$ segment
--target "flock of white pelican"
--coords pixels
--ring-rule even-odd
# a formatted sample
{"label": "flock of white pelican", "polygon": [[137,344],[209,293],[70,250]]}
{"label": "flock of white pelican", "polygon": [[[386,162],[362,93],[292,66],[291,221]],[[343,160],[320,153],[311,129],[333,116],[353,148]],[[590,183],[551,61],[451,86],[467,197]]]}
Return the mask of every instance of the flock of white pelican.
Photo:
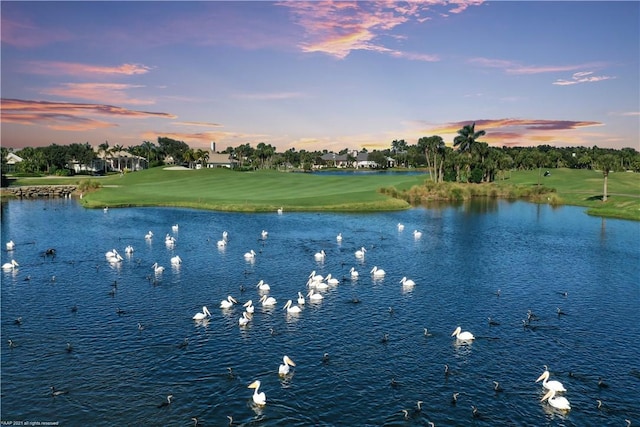
{"label": "flock of white pelican", "polygon": [[[314,271],[310,272],[306,286],[306,296],[299,290],[296,297],[288,298],[282,308],[289,315],[298,315],[302,313],[307,302],[306,298],[312,303],[323,302],[323,291],[339,285],[341,281],[329,273],[324,277]],[[565,412],[571,410],[571,406],[567,398],[561,395],[567,391],[563,384],[556,380],[550,380],[550,373],[545,365],[544,371],[535,382],[541,382],[546,394],[540,399],[552,408]],[[265,308],[277,307],[278,300],[269,294],[273,288],[262,279],[257,282],[256,287],[260,295],[258,302]],[[238,320],[238,326],[245,327],[252,323],[255,307],[252,300],[248,300],[241,304],[243,310]],[[247,386],[254,390],[251,401],[260,406],[266,405],[267,401],[265,392],[260,390],[261,383],[258,379]],[[476,339],[473,333],[464,330],[458,325],[451,335],[460,343],[469,344]],[[278,375],[283,376],[289,375],[292,367],[297,366],[289,356],[284,355],[278,369]],[[104,253],[108,264],[120,264],[124,259],[115,248]],[[205,321],[213,316],[205,304],[201,310],[193,315],[192,319],[197,322]],[[228,310],[241,303],[229,294],[219,305],[220,309]],[[374,280],[384,278],[387,272],[375,265],[369,272]],[[417,285],[413,280],[405,276],[399,281],[403,289],[412,289]],[[2,270],[9,271],[19,268],[19,264],[14,259],[2,265]],[[324,249],[314,253],[314,261],[325,262],[327,255]],[[354,252],[355,259],[364,260],[367,250],[364,246]],[[177,238],[166,233],[165,240],[167,247],[174,248]],[[226,247],[230,237],[225,230],[222,237],[217,243],[218,247]],[[246,261],[254,260],[258,254],[252,249],[243,255]],[[350,280],[356,280],[361,276],[354,266],[349,271]],[[175,255],[170,260],[172,266],[178,266],[183,263],[179,255]],[[151,266],[155,274],[161,274],[165,269],[156,262]],[[6,249],[10,252],[15,250],[15,244],[12,240],[6,243]],[[124,251],[127,256],[133,255],[134,248],[129,244]],[[423,233],[415,229],[412,235],[417,239],[421,238]],[[148,241],[153,239],[154,233],[150,231],[143,237]],[[270,235],[265,229],[260,234],[263,241]],[[343,242],[343,236],[340,232],[335,238],[338,243]],[[179,227],[177,223],[171,227],[173,233],[178,233]],[[169,395],[162,406],[169,405],[173,396]],[[404,225],[398,222],[397,227],[398,231],[404,231]],[[496,391],[503,391],[498,383],[494,381]],[[424,332],[425,337],[432,336],[425,327]],[[473,416],[477,417],[477,408],[473,407]],[[454,404],[459,393],[454,393],[453,398]],[[409,411],[405,409],[403,412],[408,419]],[[445,374],[449,373],[448,365],[445,365]],[[423,401],[418,401],[418,411]],[[386,333],[383,340],[389,340]],[[533,314],[529,313],[529,321]],[[143,326],[138,324],[141,331]],[[279,208],[278,213],[283,213]]]}

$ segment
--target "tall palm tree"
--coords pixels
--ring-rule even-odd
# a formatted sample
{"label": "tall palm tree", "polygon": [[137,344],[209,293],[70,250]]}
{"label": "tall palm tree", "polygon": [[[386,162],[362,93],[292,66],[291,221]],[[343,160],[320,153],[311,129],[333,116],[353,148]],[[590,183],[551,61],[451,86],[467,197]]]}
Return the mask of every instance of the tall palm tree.
{"label": "tall palm tree", "polygon": [[121,171],[121,157],[120,153],[123,149],[124,148],[123,146],[119,144],[115,144],[112,148],[111,151],[114,156],[117,155],[118,165],[118,171]]}
{"label": "tall palm tree", "polygon": [[196,154],[194,150],[190,148],[183,153],[183,160],[187,162],[188,162],[188,167],[190,168],[192,167],[192,163],[196,160]]}
{"label": "tall palm tree", "polygon": [[104,141],[106,142],[99,144],[98,149],[98,154],[102,153],[101,155],[103,162],[104,173],[106,174],[107,171],[106,156],[109,151],[109,145],[108,141]]}
{"label": "tall palm tree", "polygon": [[485,130],[475,131],[475,121],[470,125],[464,125],[457,133],[459,134],[454,139],[454,147],[457,147],[461,153],[465,153],[469,159],[469,163],[467,166],[467,182],[469,179],[471,164],[471,156],[475,145],[479,142],[478,139],[486,134]]}
{"label": "tall palm tree", "polygon": [[152,159],[152,155],[155,151],[155,144],[149,141],[144,141],[141,145],[142,149],[145,151],[147,158],[147,167],[151,167],[150,166]]}
{"label": "tall palm tree", "polygon": [[608,176],[610,172],[614,170],[618,163],[618,159],[614,155],[610,154],[605,154],[598,157],[596,161],[597,166],[601,169],[604,177],[603,196],[602,201],[606,202],[608,197],[607,193],[608,187]]}

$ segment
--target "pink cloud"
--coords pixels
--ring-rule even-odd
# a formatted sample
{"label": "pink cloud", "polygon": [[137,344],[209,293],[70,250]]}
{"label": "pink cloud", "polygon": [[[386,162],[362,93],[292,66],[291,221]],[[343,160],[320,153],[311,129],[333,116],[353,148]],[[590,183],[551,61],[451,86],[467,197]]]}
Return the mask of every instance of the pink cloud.
{"label": "pink cloud", "polygon": [[[442,0],[399,2],[394,1],[346,2],[322,1],[314,2],[282,2],[278,4],[289,8],[297,24],[304,28],[306,40],[299,45],[304,52],[321,52],[344,60],[353,50],[366,50],[390,54],[396,57],[425,61],[434,61],[438,58],[432,55],[416,53],[406,53],[385,45],[380,40],[382,36],[396,37],[390,32],[401,25],[410,21],[423,22],[428,19],[422,16],[434,6],[452,3]],[[470,6],[481,4],[482,0],[462,1],[453,2],[456,6],[452,11],[458,13]]]}
{"label": "pink cloud", "polygon": [[76,131],[83,130],[97,129],[118,126],[116,124],[94,119],[90,116],[102,116],[124,118],[148,118],[152,117],[167,118],[176,118],[176,116],[166,113],[161,113],[129,110],[124,108],[102,104],[63,103],[46,101],[35,101],[3,98],[0,103],[1,121],[5,123],[11,123],[25,125],[41,125],[58,130],[72,130]]}
{"label": "pink cloud", "polygon": [[46,89],[40,92],[43,94],[75,99],[93,100],[99,100],[106,103],[113,104],[146,105],[150,105],[156,103],[152,100],[138,99],[128,97],[125,93],[126,90],[138,88],[145,86],[113,83],[64,83],[59,87]]}
{"label": "pink cloud", "polygon": [[127,63],[116,66],[108,66],[88,64],[57,61],[29,61],[23,69],[26,72],[34,74],[55,75],[121,75],[128,76],[144,74],[148,73],[153,68],[140,64],[129,64]]}

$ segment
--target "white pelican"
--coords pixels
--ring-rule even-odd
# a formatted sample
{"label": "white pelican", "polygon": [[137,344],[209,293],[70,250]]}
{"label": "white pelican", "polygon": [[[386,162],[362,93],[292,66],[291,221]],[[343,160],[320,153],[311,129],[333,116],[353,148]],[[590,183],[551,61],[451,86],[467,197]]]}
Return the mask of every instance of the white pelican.
{"label": "white pelican", "polygon": [[256,253],[253,249],[248,252],[244,254],[244,258],[247,260],[253,260],[255,257]]}
{"label": "white pelican", "polygon": [[154,232],[150,231],[145,235],[145,239],[149,240],[152,239],[153,235],[153,233]]}
{"label": "white pelican", "polygon": [[109,208],[108,207],[104,207],[103,210],[103,212],[107,213]]}
{"label": "white pelican", "polygon": [[357,272],[353,266],[350,270],[350,274],[352,279],[357,279],[359,276],[358,270]]}
{"label": "white pelican", "polygon": [[543,387],[548,390],[552,390],[556,392],[565,392],[566,389],[561,382],[554,380],[548,381],[550,374],[545,364],[545,370],[536,381],[537,382],[541,380],[543,381]]}
{"label": "white pelican", "polygon": [[403,231],[404,229],[404,225],[402,223],[398,223],[397,226],[398,231]]}
{"label": "white pelican", "polygon": [[252,300],[248,300],[247,302],[243,304],[243,307],[245,307],[246,312],[250,314],[251,314],[254,312],[255,308],[253,305]]}
{"label": "white pelican", "polygon": [[322,275],[316,275],[316,271],[314,270],[310,273],[309,277],[311,282],[322,282],[324,278],[323,277]]}
{"label": "white pelican", "polygon": [[407,288],[413,287],[415,286],[415,282],[411,279],[407,279],[406,277],[403,277],[400,282],[403,286],[404,287],[409,287]]}
{"label": "white pelican", "polygon": [[267,295],[263,295],[260,299],[259,301],[261,302],[264,307],[273,306],[275,306],[277,302],[275,298],[273,297],[268,297]]}
{"label": "white pelican", "polygon": [[181,257],[177,255],[171,258],[171,264],[174,265],[180,265],[182,262]]}
{"label": "white pelican", "polygon": [[15,244],[13,240],[10,240],[10,241],[6,243],[6,247],[7,251],[11,251],[14,250],[15,246]]}
{"label": "white pelican", "polygon": [[256,286],[260,291],[269,291],[270,289],[270,285],[264,282],[265,281],[261,279]]}
{"label": "white pelican", "polygon": [[339,280],[331,276],[333,275],[329,274],[325,277],[325,280],[328,285],[335,286],[339,284]]}
{"label": "white pelican", "polygon": [[341,233],[339,233],[336,237],[336,241],[338,242],[342,242],[343,238]]}
{"label": "white pelican", "polygon": [[316,293],[315,294],[313,289],[311,289],[307,296],[308,296],[310,301],[313,302],[320,302],[324,298],[323,295]]}
{"label": "white pelican", "polygon": [[255,389],[252,398],[253,398],[253,402],[258,405],[265,405],[266,403],[266,396],[264,392],[260,392],[258,391],[261,384],[260,380],[256,380],[247,387]]}
{"label": "white pelican", "polygon": [[15,268],[19,266],[19,264],[13,259],[12,258],[11,262],[8,262],[2,265],[2,269],[6,271],[15,270]]}
{"label": "white pelican", "polygon": [[227,241],[223,239],[218,241],[217,240],[217,245],[219,248],[223,248],[226,247],[227,243]]}
{"label": "white pelican", "polygon": [[475,339],[474,335],[470,332],[467,331],[461,332],[461,327],[458,326],[451,335],[454,336],[459,340],[467,341]]}
{"label": "white pelican", "polygon": [[222,235],[222,239],[226,241],[228,241],[228,233],[225,229],[225,231],[223,231]]}
{"label": "white pelican", "polygon": [[417,230],[414,230],[413,233],[414,238],[417,239],[421,238],[422,236],[422,232]]}
{"label": "white pelican", "polygon": [[155,273],[158,274],[163,272],[164,271],[164,267],[159,265],[158,264],[157,262],[153,264],[152,267],[153,268]]}
{"label": "white pelican", "polygon": [[300,307],[296,305],[292,305],[292,300],[288,300],[283,309],[283,310],[286,309],[287,311],[287,313],[296,314],[301,312],[301,311]]}
{"label": "white pelican", "polygon": [[279,209],[278,207],[277,213],[280,215],[282,215],[283,211],[283,209],[281,206]]}
{"label": "white pelican", "polygon": [[118,253],[116,249],[112,249],[111,251],[107,251],[105,254],[105,257],[108,259],[114,257],[115,257],[119,254]]}
{"label": "white pelican", "polygon": [[304,296],[301,292],[298,292],[298,297],[297,301],[298,305],[305,305],[306,302]]}
{"label": "white pelican", "polygon": [[132,254],[134,252],[134,248],[130,245],[128,245],[125,249],[125,253],[128,254]]}
{"label": "white pelican", "polygon": [[362,248],[356,251],[355,252],[355,257],[359,259],[360,259],[364,258],[366,251],[367,250],[363,247],[360,247]]}
{"label": "white pelican", "polygon": [[569,411],[571,408],[569,401],[563,396],[555,397],[556,391],[551,389],[542,397],[541,402],[547,399],[550,406],[557,409],[565,411]]}
{"label": "white pelican", "polygon": [[324,249],[319,252],[314,254],[314,259],[317,261],[324,261],[324,260],[326,256]]}
{"label": "white pelican", "polygon": [[202,308],[202,312],[199,312],[195,314],[192,318],[194,320],[202,320],[206,318],[211,316],[211,314],[205,305]]}
{"label": "white pelican", "polygon": [[174,224],[172,227],[172,232],[177,233],[179,230],[179,226],[178,224]]}
{"label": "white pelican", "polygon": [[236,301],[231,295],[229,295],[226,300],[222,300],[220,304],[220,308],[227,309],[232,307],[234,303],[237,303],[237,299]]}
{"label": "white pelican", "polygon": [[283,358],[283,364],[279,365],[279,376],[283,376],[288,374],[290,370],[290,366],[296,366],[294,362],[286,355]]}
{"label": "white pelican", "polygon": [[266,239],[268,236],[268,232],[266,230],[262,230],[261,235],[262,239]]}
{"label": "white pelican", "polygon": [[175,245],[176,239],[172,236],[168,234],[167,234],[165,238],[165,244],[170,247]]}
{"label": "white pelican", "polygon": [[307,284],[310,288],[314,288],[318,290],[325,290],[329,288],[329,284],[324,281],[315,281],[310,279]]}
{"label": "white pelican", "polygon": [[249,323],[251,319],[250,314],[249,314],[245,311],[244,313],[243,311],[242,317],[239,318],[238,322],[241,327],[245,326]]}
{"label": "white pelican", "polygon": [[380,269],[376,266],[374,266],[370,272],[374,277],[375,278],[381,278],[385,276],[386,272],[382,269]]}

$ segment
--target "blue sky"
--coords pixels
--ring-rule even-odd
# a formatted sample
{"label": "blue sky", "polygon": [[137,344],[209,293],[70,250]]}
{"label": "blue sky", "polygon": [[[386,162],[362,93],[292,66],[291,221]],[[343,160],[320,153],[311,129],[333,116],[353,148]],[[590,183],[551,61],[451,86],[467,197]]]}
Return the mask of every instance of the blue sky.
{"label": "blue sky", "polygon": [[547,1],[428,1],[403,2],[245,1],[217,2],[1,2],[2,147],[15,148],[80,143],[132,146],[164,136],[182,140],[194,148],[206,148],[215,140],[217,150],[242,144],[272,143],[278,151],[295,150],[385,149],[397,138],[414,145],[421,136],[440,135],[449,144],[462,126],[476,121],[476,129],[487,131],[483,140],[494,146],[577,146],[640,149],[640,2]]}

